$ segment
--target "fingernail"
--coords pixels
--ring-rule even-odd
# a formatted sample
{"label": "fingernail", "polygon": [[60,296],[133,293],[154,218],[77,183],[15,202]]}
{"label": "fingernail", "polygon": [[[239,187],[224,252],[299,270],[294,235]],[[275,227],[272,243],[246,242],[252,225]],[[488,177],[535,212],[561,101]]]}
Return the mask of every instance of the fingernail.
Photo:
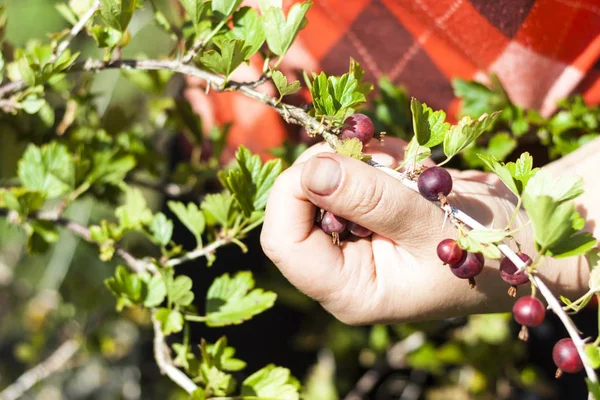
{"label": "fingernail", "polygon": [[318,195],[329,195],[334,192],[339,185],[341,178],[341,168],[338,162],[330,158],[317,156],[307,162],[304,173],[306,177],[306,185],[309,190]]}

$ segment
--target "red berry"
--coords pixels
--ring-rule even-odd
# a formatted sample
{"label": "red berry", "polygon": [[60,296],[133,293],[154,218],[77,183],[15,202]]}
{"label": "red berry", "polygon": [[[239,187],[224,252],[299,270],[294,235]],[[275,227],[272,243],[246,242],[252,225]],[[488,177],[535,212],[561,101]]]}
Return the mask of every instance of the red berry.
{"label": "red berry", "polygon": [[557,367],[558,367],[557,376],[560,376],[560,371],[571,373],[577,373],[583,369],[583,364],[573,340],[569,338],[564,338],[557,342],[554,347],[552,354],[553,360]]}
{"label": "red berry", "polygon": [[462,279],[471,279],[478,275],[482,271],[484,264],[484,256],[480,253],[472,253],[463,251],[463,255],[459,262],[450,265],[450,269],[454,275]]}
{"label": "red berry", "polygon": [[451,176],[445,169],[438,167],[431,167],[422,172],[418,179],[418,188],[423,197],[431,201],[439,200],[439,194],[446,196],[451,192],[453,184]]}
{"label": "red berry", "polygon": [[437,249],[437,254],[441,261],[445,264],[454,264],[458,263],[461,259],[463,255],[463,250],[454,239],[444,239],[438,244]]}
{"label": "red berry", "polygon": [[343,139],[357,138],[366,146],[373,138],[375,130],[373,123],[369,117],[363,114],[353,114],[344,120],[344,126],[341,135]]}
{"label": "red berry", "polygon": [[347,221],[343,218],[337,216],[328,211],[324,213],[321,222],[321,229],[327,234],[341,234],[346,229],[347,225]]}
{"label": "red berry", "polygon": [[[500,267],[500,274],[502,279],[507,283],[513,286],[517,286],[522,285],[530,281],[526,273],[524,272],[515,273],[518,269],[514,263],[508,258],[504,258],[501,262]],[[526,254],[522,253],[518,253],[519,258],[524,261],[527,265],[531,265],[532,259]]]}
{"label": "red berry", "polygon": [[362,238],[370,236],[373,232],[353,222],[348,222],[348,230],[354,235]]}
{"label": "red berry", "polygon": [[546,312],[543,303],[537,298],[530,296],[526,296],[517,300],[514,305],[512,310],[515,321],[523,326],[532,327],[538,326],[544,321]]}

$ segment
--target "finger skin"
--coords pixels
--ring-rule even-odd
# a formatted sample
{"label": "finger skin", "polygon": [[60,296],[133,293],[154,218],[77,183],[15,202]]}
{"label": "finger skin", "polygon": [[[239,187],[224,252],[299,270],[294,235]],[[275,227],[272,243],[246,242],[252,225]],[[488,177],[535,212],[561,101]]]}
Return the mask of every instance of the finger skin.
{"label": "finger skin", "polygon": [[[432,204],[391,176],[358,160],[333,153],[321,153],[308,160],[304,165],[302,172],[302,189],[308,200],[317,206],[356,223],[374,232],[396,241],[401,241],[412,236],[414,229],[414,219],[411,215],[415,208],[419,208],[420,220],[428,221],[428,215],[439,220],[439,211]],[[321,160],[331,160],[338,163],[341,170],[341,179],[335,191],[327,196],[315,191],[313,183],[315,176],[322,172]]]}

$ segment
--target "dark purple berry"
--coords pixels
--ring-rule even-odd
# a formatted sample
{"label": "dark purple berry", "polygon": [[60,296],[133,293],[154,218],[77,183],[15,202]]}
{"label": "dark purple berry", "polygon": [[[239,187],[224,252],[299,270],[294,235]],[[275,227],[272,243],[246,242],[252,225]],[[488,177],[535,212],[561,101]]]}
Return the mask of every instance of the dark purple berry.
{"label": "dark purple berry", "polygon": [[373,232],[364,227],[353,222],[348,222],[348,229],[353,235],[358,237],[363,238],[370,236]]}
{"label": "dark purple berry", "polygon": [[320,225],[321,229],[327,234],[332,236],[333,243],[339,245],[340,240],[340,236],[346,229],[347,225],[347,221],[343,218],[337,216],[328,211],[323,214]]}
{"label": "dark purple berry", "polygon": [[[516,286],[522,285],[529,282],[529,278],[525,272],[515,273],[518,269],[516,265],[508,258],[504,258],[501,262],[500,267],[500,271],[501,277],[505,282],[510,284]],[[531,265],[532,259],[526,254],[522,253],[518,253],[519,258],[524,261],[527,265]]]}
{"label": "dark purple berry", "polygon": [[554,362],[558,369],[556,375],[557,379],[563,372],[572,373],[577,373],[583,369],[583,364],[573,340],[569,338],[564,338],[557,342],[553,348],[552,357]]}
{"label": "dark purple berry", "polygon": [[545,319],[545,308],[542,302],[538,299],[532,296],[526,296],[517,300],[514,305],[512,310],[515,321],[523,326],[518,336],[522,341],[527,341],[528,337],[528,327],[535,327],[540,325]]}
{"label": "dark purple berry", "polygon": [[440,194],[446,196],[451,192],[453,184],[451,176],[445,169],[438,167],[431,167],[422,172],[418,179],[418,188],[423,197],[431,201],[438,200]]}
{"label": "dark purple berry", "polygon": [[512,310],[515,321],[520,324],[529,327],[535,327],[540,325],[544,321],[546,312],[543,303],[537,298],[530,296],[525,296],[517,300],[514,305]]}
{"label": "dark purple berry", "polygon": [[461,259],[458,263],[450,265],[450,269],[455,276],[462,279],[468,279],[470,284],[471,288],[475,288],[475,282],[474,277],[478,275],[482,271],[484,264],[484,256],[480,253],[472,253],[464,251]]}
{"label": "dark purple berry", "polygon": [[343,139],[357,138],[366,146],[373,138],[375,130],[373,123],[369,117],[363,114],[353,114],[344,120],[344,126],[341,135]]}
{"label": "dark purple berry", "polygon": [[445,264],[454,264],[458,263],[461,259],[463,255],[463,250],[454,239],[444,239],[438,244],[437,249],[437,254],[441,261]]}

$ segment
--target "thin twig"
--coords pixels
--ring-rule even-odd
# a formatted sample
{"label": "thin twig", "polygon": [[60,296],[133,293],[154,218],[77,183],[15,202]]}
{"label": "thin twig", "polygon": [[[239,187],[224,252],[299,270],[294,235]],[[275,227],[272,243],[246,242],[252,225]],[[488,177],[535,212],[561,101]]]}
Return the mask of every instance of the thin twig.
{"label": "thin twig", "polygon": [[96,0],[91,7],[81,18],[73,27],[66,38],[59,44],[51,58],[49,62],[52,63],[56,61],[64,52],[75,38],[83,29],[87,23],[91,20],[96,12],[100,9],[101,5],[100,0]]}
{"label": "thin twig", "polygon": [[179,258],[174,258],[169,260],[164,264],[167,266],[176,266],[188,261],[194,260],[208,255],[214,252],[218,248],[231,242],[231,238],[223,238],[214,242],[209,245],[192,251]]}
{"label": "thin twig", "polygon": [[13,383],[0,393],[0,399],[5,400],[14,400],[18,399],[34,386],[45,379],[49,376],[63,369],[68,362],[72,359],[81,347],[80,341],[72,339],[65,342],[47,359],[26,372],[22,375]]}
{"label": "thin twig", "polygon": [[152,318],[154,331],[154,356],[157,364],[162,374],[166,375],[175,383],[189,394],[191,394],[198,389],[198,386],[183,372],[174,365],[169,353],[169,350],[166,344],[165,338],[162,331],[160,322],[156,318],[156,311],[154,310],[152,314]]}

